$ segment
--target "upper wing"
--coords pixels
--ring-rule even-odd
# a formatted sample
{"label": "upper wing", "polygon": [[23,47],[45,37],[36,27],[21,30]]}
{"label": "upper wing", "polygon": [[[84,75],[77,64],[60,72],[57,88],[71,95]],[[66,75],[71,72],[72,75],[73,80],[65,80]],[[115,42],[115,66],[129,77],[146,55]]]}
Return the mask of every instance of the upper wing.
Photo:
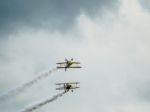
{"label": "upper wing", "polygon": [[69,82],[66,84],[79,84],[81,82]]}
{"label": "upper wing", "polygon": [[56,83],[56,85],[62,85],[67,83]]}
{"label": "upper wing", "polygon": [[60,85],[67,84],[79,84],[81,82],[68,82],[66,83],[56,83],[56,85]]}

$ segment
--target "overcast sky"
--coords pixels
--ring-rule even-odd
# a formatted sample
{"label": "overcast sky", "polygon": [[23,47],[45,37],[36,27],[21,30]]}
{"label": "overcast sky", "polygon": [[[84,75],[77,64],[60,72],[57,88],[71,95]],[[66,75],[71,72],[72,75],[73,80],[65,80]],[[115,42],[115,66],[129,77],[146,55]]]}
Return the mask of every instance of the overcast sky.
{"label": "overcast sky", "polygon": [[150,4],[149,0],[25,0],[1,0],[0,3],[0,95],[32,79],[42,73],[56,67],[56,63],[62,61],[66,58],[73,58],[78,61],[80,61],[83,68],[81,69],[72,69],[67,71],[59,70],[53,73],[47,78],[42,80],[27,90],[21,93],[8,98],[6,101],[0,101],[0,110],[3,112],[18,112],[28,106],[50,97],[60,92],[55,90],[56,86],[54,84],[58,82],[79,81],[81,88],[72,93],[71,92],[39,109],[35,110],[35,112],[61,112],[69,111],[74,112],[150,112],[150,75],[150,37]]}

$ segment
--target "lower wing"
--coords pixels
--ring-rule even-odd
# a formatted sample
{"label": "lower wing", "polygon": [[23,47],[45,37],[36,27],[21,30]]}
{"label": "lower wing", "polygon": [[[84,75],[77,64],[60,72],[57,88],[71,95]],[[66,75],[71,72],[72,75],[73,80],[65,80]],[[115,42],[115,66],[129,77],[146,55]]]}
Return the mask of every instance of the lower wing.
{"label": "lower wing", "polygon": [[69,89],[76,89],[81,87],[72,87]]}
{"label": "lower wing", "polygon": [[83,68],[80,66],[73,66],[69,67],[56,67],[61,69],[62,68]]}
{"label": "lower wing", "polygon": [[56,90],[64,90],[64,87],[59,87],[61,88],[56,88]]}
{"label": "lower wing", "polygon": [[80,64],[80,62],[71,62],[74,64]]}
{"label": "lower wing", "polygon": [[65,67],[56,67],[59,68],[67,68]]}
{"label": "lower wing", "polygon": [[71,66],[68,68],[83,68],[80,66]]}

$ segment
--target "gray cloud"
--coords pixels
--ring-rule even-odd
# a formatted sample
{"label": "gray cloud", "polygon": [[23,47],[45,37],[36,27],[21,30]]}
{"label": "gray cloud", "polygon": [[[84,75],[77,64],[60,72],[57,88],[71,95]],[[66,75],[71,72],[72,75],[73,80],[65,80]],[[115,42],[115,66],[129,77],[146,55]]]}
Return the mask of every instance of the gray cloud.
{"label": "gray cloud", "polygon": [[149,12],[150,10],[150,1],[148,0],[139,0],[139,1],[144,9],[148,10]]}
{"label": "gray cloud", "polygon": [[116,4],[118,3],[118,0],[74,0],[41,0],[25,0],[27,1],[21,0],[1,0],[0,3],[0,27],[1,33],[5,34],[7,31],[7,34],[10,30],[13,31],[16,27],[27,26],[36,28],[38,27],[39,28],[43,26],[46,27],[50,27],[53,29],[58,28],[62,30],[67,28],[73,24],[74,20],[82,11],[91,17],[101,12],[105,9],[111,9],[111,10],[116,8]]}
{"label": "gray cloud", "polygon": [[[50,110],[54,112],[61,112],[69,111],[76,112],[93,111],[100,112],[98,111],[107,112],[149,112],[150,110],[149,103],[150,95],[150,90],[148,87],[150,80],[150,72],[149,68],[150,64],[150,42],[149,35],[150,23],[150,14],[143,12],[139,6],[138,0],[122,0],[124,2],[120,8],[120,15],[112,17],[108,11],[102,19],[100,12],[96,19],[92,19],[87,16],[88,13],[79,16],[76,24],[76,31],[69,30],[67,33],[57,32],[50,32],[44,29],[33,31],[20,29],[16,35],[11,34],[11,38],[7,41],[0,41],[0,59],[4,61],[0,61],[0,88],[2,92],[4,92],[21,84],[30,80],[35,76],[36,76],[44,70],[52,68],[56,62],[63,61],[63,59],[73,57],[75,60],[80,61],[83,68],[78,70],[59,71],[54,74],[48,79],[44,80],[20,95],[12,98],[0,105],[1,111],[4,112],[15,112],[22,109],[30,104],[35,103],[53,95],[59,91],[55,91],[56,86],[54,84],[58,82],[78,81],[82,83],[78,86],[82,87],[73,93],[67,94],[62,98],[53,103],[40,108],[37,112],[43,111],[46,112]],[[29,24],[35,27],[37,24]],[[40,20],[39,25],[42,20],[37,18],[36,19]],[[93,16],[89,14],[91,18]],[[58,14],[57,17],[61,17]],[[54,37],[56,38],[49,38]]]}

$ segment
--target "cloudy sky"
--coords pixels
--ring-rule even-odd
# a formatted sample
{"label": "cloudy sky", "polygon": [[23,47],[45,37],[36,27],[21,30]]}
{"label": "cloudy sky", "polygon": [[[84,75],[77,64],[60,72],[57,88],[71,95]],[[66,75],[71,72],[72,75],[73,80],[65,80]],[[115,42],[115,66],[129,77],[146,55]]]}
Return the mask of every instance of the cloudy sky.
{"label": "cloudy sky", "polygon": [[51,69],[56,67],[55,62],[64,61],[64,58],[73,58],[78,61],[80,61],[83,67],[82,69],[70,70],[66,72],[62,70],[55,71],[47,78],[42,80],[27,90],[24,91],[19,94],[10,96],[6,101],[0,101],[0,110],[3,112],[17,112],[29,106],[42,100],[53,96],[60,92],[55,90],[55,82],[79,81],[81,88],[72,93],[67,93],[62,97],[51,103],[50,103],[39,109],[35,110],[35,112],[61,112],[71,111],[74,112],[142,112],[150,112],[150,75],[150,37],[150,1],[148,0],[25,0],[0,0],[0,94],[5,93],[11,89],[16,87]]}

